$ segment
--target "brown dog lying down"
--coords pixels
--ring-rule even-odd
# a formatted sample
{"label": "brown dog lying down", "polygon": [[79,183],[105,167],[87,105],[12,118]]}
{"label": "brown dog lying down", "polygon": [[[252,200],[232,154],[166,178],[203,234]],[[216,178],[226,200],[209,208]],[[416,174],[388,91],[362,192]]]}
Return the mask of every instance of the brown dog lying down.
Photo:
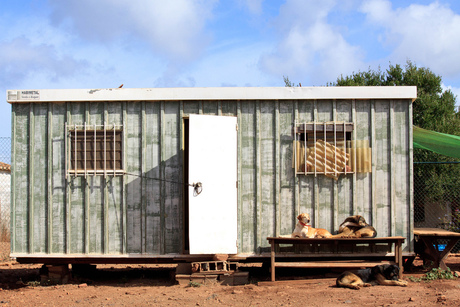
{"label": "brown dog lying down", "polygon": [[332,237],[354,237],[358,238],[363,237],[370,237],[372,238],[377,236],[377,233],[374,227],[370,226],[361,215],[356,215],[346,218],[345,221],[340,225],[339,229],[338,234]]}
{"label": "brown dog lying down", "polygon": [[310,215],[307,213],[303,213],[298,215],[298,218],[297,216],[298,221],[294,230],[291,236],[291,237],[310,238],[328,238],[332,237],[331,233],[324,229],[318,228],[313,228],[309,225],[310,221]]}
{"label": "brown dog lying down", "polygon": [[376,283],[380,285],[391,286],[407,286],[407,282],[399,279],[399,267],[396,265],[392,265],[387,264],[383,265],[378,265],[372,268],[363,269],[354,271],[344,271],[337,279],[335,284],[339,287],[345,287],[353,289],[360,289],[360,287],[367,287],[371,286]]}

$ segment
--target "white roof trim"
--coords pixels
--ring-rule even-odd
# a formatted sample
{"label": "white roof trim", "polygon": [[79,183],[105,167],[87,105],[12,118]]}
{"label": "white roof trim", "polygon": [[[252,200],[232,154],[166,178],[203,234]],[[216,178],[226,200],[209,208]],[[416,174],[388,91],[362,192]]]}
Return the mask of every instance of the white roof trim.
{"label": "white roof trim", "polygon": [[286,100],[309,99],[408,99],[415,100],[417,96],[417,88],[413,86],[377,86],[371,87],[358,86],[354,87],[225,87],[203,88],[138,88],[88,89],[53,89],[31,90],[7,90],[7,102],[11,103],[30,102],[60,102],[103,101],[174,101],[181,100],[185,101],[192,100]]}

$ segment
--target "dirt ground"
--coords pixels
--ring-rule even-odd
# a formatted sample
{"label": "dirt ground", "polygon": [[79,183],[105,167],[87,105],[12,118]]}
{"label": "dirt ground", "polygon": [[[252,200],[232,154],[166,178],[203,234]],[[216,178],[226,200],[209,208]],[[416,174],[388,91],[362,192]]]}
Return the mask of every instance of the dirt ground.
{"label": "dirt ground", "polygon": [[[272,284],[265,282],[269,280],[268,270],[257,265],[241,269],[250,271],[250,284],[235,286],[224,286],[215,281],[204,284],[178,285],[171,276],[175,266],[143,265],[98,265],[96,271],[72,277],[67,284],[48,285],[40,282],[39,265],[19,264],[15,262],[0,262],[0,307],[7,306],[176,306],[290,306],[298,305],[309,306],[341,306],[345,305],[374,306],[460,306],[460,279],[450,280],[421,281],[416,282],[412,279],[420,277],[426,272],[420,260],[416,259],[412,271],[404,273],[404,278],[409,283],[407,287],[396,287],[376,286],[354,290],[335,287],[335,278],[339,272],[325,271],[293,271],[277,269],[277,282]],[[448,258],[447,265],[454,271],[460,271],[460,254]]]}

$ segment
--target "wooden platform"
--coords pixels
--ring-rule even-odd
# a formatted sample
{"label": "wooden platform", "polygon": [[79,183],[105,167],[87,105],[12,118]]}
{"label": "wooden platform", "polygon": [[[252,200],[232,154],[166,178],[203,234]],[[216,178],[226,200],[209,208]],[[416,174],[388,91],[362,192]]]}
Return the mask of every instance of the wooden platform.
{"label": "wooden platform", "polygon": [[[277,262],[275,258],[281,254],[279,246],[283,244],[292,244],[293,246],[312,245],[331,245],[330,252],[323,255],[320,253],[315,252],[313,257],[322,258],[330,257],[346,259],[350,254],[343,255],[344,257],[340,254],[340,245],[355,245],[368,244],[373,245],[379,243],[394,245],[394,263],[400,267],[400,277],[402,277],[403,268],[402,253],[402,246],[406,238],[399,236],[394,237],[368,238],[297,238],[275,237],[266,237],[271,246],[271,280],[275,282],[275,267],[282,267],[305,268],[351,268],[370,267],[384,263],[388,263],[388,261],[374,261],[354,260],[314,261],[308,261],[312,255],[310,254],[296,254],[296,258],[302,258],[302,261],[282,262]],[[374,253],[370,252],[365,254],[366,257],[372,257]],[[365,257],[361,253],[354,256],[360,256]]]}
{"label": "wooden platform", "polygon": [[322,261],[300,262],[275,262],[275,267],[284,267],[305,268],[353,268],[370,267],[381,264],[390,264],[390,261],[371,261],[351,260],[346,261]]}

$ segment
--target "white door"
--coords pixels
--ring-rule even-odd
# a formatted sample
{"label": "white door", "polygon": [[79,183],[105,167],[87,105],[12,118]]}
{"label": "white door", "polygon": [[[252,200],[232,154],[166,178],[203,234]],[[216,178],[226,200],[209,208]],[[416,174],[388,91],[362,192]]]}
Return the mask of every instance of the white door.
{"label": "white door", "polygon": [[237,135],[237,117],[201,115],[190,115],[189,120],[189,183],[202,182],[202,192],[196,196],[193,188],[189,188],[189,232],[190,254],[237,254]]}

